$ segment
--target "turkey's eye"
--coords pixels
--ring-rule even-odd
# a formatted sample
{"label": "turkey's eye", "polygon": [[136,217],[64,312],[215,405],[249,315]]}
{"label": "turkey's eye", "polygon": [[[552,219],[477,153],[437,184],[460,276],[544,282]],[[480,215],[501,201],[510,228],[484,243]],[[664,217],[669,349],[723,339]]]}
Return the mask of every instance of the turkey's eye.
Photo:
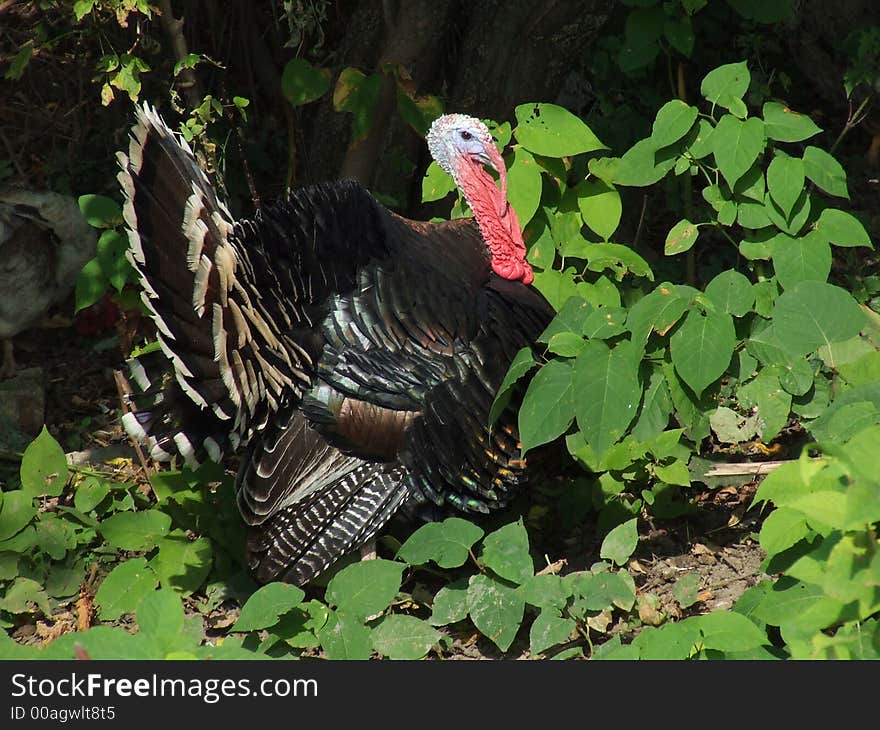
{"label": "turkey's eye", "polygon": [[466,130],[462,130],[460,133],[461,138],[466,141],[467,141],[471,140],[473,136],[472,133]]}

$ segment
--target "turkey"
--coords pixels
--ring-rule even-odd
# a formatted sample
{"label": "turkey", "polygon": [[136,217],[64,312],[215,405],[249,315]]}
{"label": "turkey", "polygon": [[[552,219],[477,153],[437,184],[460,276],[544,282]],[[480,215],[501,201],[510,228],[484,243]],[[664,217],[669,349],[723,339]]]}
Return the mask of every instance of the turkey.
{"label": "turkey", "polygon": [[0,379],[12,377],[16,369],[13,351],[12,337],[43,320],[51,306],[62,301],[73,291],[78,273],[87,261],[95,255],[97,238],[95,230],[86,223],[74,198],[49,191],[36,191],[0,186],[0,336],[3,351]]}
{"label": "turkey", "polygon": [[[142,298],[156,326],[160,349],[128,361],[131,376],[138,388],[122,421],[129,435],[145,443],[158,461],[180,456],[190,467],[244,450],[236,479],[236,502],[248,528],[247,561],[257,580],[303,584],[374,537],[396,513],[427,520],[458,512],[480,514],[505,507],[527,484],[535,468],[520,455],[513,403],[490,429],[488,411],[514,354],[535,342],[555,313],[536,289],[515,211],[506,200],[506,170],[487,128],[477,119],[455,113],[435,120],[426,139],[432,156],[455,180],[474,211],[474,218],[434,223],[411,221],[384,208],[364,187],[353,181],[333,181],[298,189],[246,219],[235,220],[197,164],[188,145],[171,132],[151,106],[138,107],[128,154],[118,153],[130,258],[143,287]],[[499,173],[500,188],[485,166]]]}

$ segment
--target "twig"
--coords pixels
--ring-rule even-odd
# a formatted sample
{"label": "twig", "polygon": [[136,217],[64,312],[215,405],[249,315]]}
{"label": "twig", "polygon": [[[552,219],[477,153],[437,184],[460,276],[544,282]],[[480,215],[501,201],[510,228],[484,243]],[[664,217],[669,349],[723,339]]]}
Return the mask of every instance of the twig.
{"label": "twig", "polygon": [[13,164],[13,165],[21,178],[26,179],[27,177],[24,172],[23,168],[11,144],[3,131],[2,127],[0,127],[0,137]]}
{"label": "twig", "polygon": [[717,464],[708,470],[704,476],[709,477],[722,477],[752,475],[756,476],[766,474],[787,463],[791,463],[791,461],[780,460],[776,461],[754,462],[729,463]]}
{"label": "twig", "polygon": [[[114,379],[116,384],[121,407],[124,413],[130,412],[130,408],[126,397],[129,393],[130,389],[122,373],[118,370],[114,370]],[[147,477],[150,477],[150,471],[143,453],[138,442],[134,439],[130,439],[132,442],[139,461]]]}

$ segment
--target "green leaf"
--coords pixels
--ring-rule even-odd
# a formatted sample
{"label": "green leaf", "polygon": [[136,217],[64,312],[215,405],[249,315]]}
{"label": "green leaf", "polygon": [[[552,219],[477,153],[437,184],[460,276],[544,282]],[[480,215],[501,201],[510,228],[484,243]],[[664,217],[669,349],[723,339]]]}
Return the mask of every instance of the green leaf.
{"label": "green leaf", "polygon": [[486,575],[475,575],[470,580],[468,590],[468,610],[473,623],[482,634],[494,642],[502,652],[507,651],[516,635],[523,618],[525,605],[514,589]]}
{"label": "green leaf", "polygon": [[748,89],[751,78],[746,61],[723,65],[709,72],[702,81],[700,90],[702,95],[713,105],[721,106],[730,110],[740,116],[746,116],[740,112],[744,111],[742,99]]}
{"label": "green leaf", "polygon": [[489,412],[489,424],[495,423],[508,404],[514,387],[521,378],[534,367],[536,363],[531,348],[527,346],[519,350],[512,361],[496,394]]}
{"label": "green leaf", "polygon": [[39,434],[25,449],[20,467],[20,474],[22,490],[33,496],[60,496],[68,479],[68,467],[65,454],[58,442],[53,438],[44,425]]}
{"label": "green leaf", "polygon": [[3,78],[14,81],[19,80],[23,75],[33,55],[34,49],[34,44],[33,40],[29,40],[21,45],[11,61],[8,69],[4,74]]}
{"label": "green leaf", "polygon": [[784,507],[777,507],[764,519],[759,536],[759,543],[769,559],[791,547],[804,538],[809,536],[812,532],[808,527],[802,512]]}
{"label": "green leaf", "polygon": [[770,442],[787,423],[791,405],[791,395],[783,389],[776,375],[766,370],[762,370],[757,377],[741,387],[738,392],[738,398],[745,407],[755,409],[758,420],[758,434],[764,442]]}
{"label": "green leaf", "polygon": [[399,591],[404,564],[381,559],[375,559],[357,562],[347,566],[334,575],[327,587],[325,595],[328,603],[337,606],[340,612],[362,618],[386,609]]}
{"label": "green leaf", "polygon": [[807,146],[803,154],[804,170],[807,177],[826,193],[840,197],[849,198],[845,168],[830,154],[816,146]]}
{"label": "green leaf", "polygon": [[468,614],[468,586],[462,581],[457,581],[440,589],[434,598],[430,623],[437,626],[446,625],[460,621],[466,618]]}
{"label": "green leaf", "polygon": [[28,525],[37,513],[37,509],[33,504],[33,494],[22,490],[0,492],[0,541],[5,541],[17,534]]}
{"label": "green leaf", "polygon": [[771,222],[782,231],[794,236],[798,235],[809,218],[811,207],[811,197],[806,190],[803,190],[794,205],[791,213],[787,217],[768,193],[765,198],[764,210]]}
{"label": "green leaf", "polygon": [[110,284],[100,262],[96,257],[87,262],[78,274],[75,286],[75,313],[96,303],[105,294]]}
{"label": "green leaf", "polygon": [[793,111],[779,102],[766,102],[763,107],[763,116],[766,136],[771,139],[782,142],[797,142],[807,139],[822,131],[808,116]]}
{"label": "green leaf", "polygon": [[350,67],[346,67],[340,72],[333,94],[333,106],[335,111],[345,111],[353,114],[352,131],[352,140],[357,140],[366,136],[372,125],[373,115],[380,96],[383,83],[383,77],[377,73],[367,76],[357,69]]}
{"label": "green leaf", "polygon": [[292,106],[301,106],[324,96],[330,88],[330,69],[316,68],[303,58],[293,58],[287,62],[281,75],[281,92]]}
{"label": "green leaf", "polygon": [[516,213],[520,226],[525,226],[531,220],[538,208],[542,190],[542,175],[540,169],[531,153],[521,148],[514,148],[510,162],[507,166],[508,170],[509,191],[508,198]]}
{"label": "green leaf", "polygon": [[422,181],[422,201],[427,202],[439,200],[447,196],[451,192],[456,190],[456,185],[452,177],[441,168],[436,162],[432,161],[429,165]]}
{"label": "green leaf", "polygon": [[676,580],[673,586],[672,591],[673,595],[681,608],[686,608],[696,603],[701,580],[700,576],[695,573],[689,573]]}
{"label": "green leaf", "polygon": [[695,40],[692,22],[688,15],[677,18],[667,18],[664,27],[664,35],[671,45],[685,57],[690,58],[693,48]]}
{"label": "green leaf", "polygon": [[549,606],[559,609],[564,608],[570,595],[560,576],[551,574],[535,574],[528,579],[516,590],[527,604],[539,607],[545,607]]}
{"label": "green leaf", "polygon": [[622,213],[622,206],[620,194],[613,186],[601,180],[589,180],[581,183],[574,189],[578,197],[578,204],[584,223],[597,234],[607,241],[613,234],[619,225]]}
{"label": "green leaf", "polygon": [[106,279],[118,291],[122,291],[132,271],[131,265],[126,257],[129,244],[127,237],[115,230],[107,230],[102,233],[97,243],[97,253],[96,258]]}
{"label": "green leaf", "polygon": [[450,517],[441,522],[431,522],[420,527],[404,542],[397,552],[397,557],[412,565],[423,565],[432,559],[440,568],[452,568],[461,566],[467,561],[471,548],[484,534],[483,530],[467,520],[455,517]]}
{"label": "green leaf", "polygon": [[664,251],[665,255],[674,255],[685,252],[693,246],[697,239],[699,234],[697,226],[687,219],[683,219],[674,225],[667,235],[665,240]]}
{"label": "green leaf", "polygon": [[665,336],[669,330],[681,317],[688,308],[688,300],[680,295],[671,284],[665,282],[658,285],[656,289],[635,303],[630,309],[627,319],[627,327],[633,334],[632,342],[639,347],[643,346],[653,331]]}
{"label": "green leaf", "polygon": [[0,596],[0,610],[16,615],[33,612],[35,606],[48,618],[52,613],[48,597],[41,584],[27,577],[17,577],[10,586],[6,587],[4,595]]}
{"label": "green leaf", "polygon": [[443,114],[443,105],[439,98],[433,95],[415,96],[399,85],[397,95],[398,112],[403,120],[421,136],[425,138],[433,121]]}
{"label": "green leaf", "polygon": [[670,350],[675,370],[692,389],[698,397],[707,387],[721,376],[728,367],[736,342],[733,320],[729,314],[720,312],[702,314],[699,310],[691,309],[680,326],[672,336],[670,342]]}
{"label": "green leaf", "polygon": [[372,639],[370,630],[358,619],[342,612],[331,611],[326,622],[322,628],[317,631],[317,636],[329,659],[334,660],[367,660],[372,654]]}
{"label": "green leaf", "polygon": [[35,524],[36,531],[35,536],[37,544],[41,550],[53,560],[58,561],[63,560],[69,549],[76,547],[76,537],[71,523],[58,517],[49,515],[43,513]]}
{"label": "green leaf", "polygon": [[517,106],[515,112],[517,123],[514,133],[518,142],[534,154],[550,157],[565,157],[598,150],[608,149],[580,119],[564,108],[553,104],[543,103],[530,103]]}
{"label": "green leaf", "polygon": [[423,658],[443,635],[426,622],[413,616],[403,615],[391,615],[384,618],[380,624],[374,628],[371,635],[372,645],[376,652],[391,659],[400,660],[414,660]]}
{"label": "green leaf", "polygon": [[577,396],[575,408],[578,425],[586,440],[599,457],[624,434],[626,428],[636,415],[642,391],[638,378],[637,363],[632,356],[632,348],[620,344],[612,350],[603,342],[595,340],[588,343],[575,362],[573,379]]}
{"label": "green leaf", "polygon": [[636,421],[631,430],[632,435],[640,442],[646,442],[660,434],[667,427],[672,410],[672,402],[666,380],[661,369],[656,367],[652,369]]}
{"label": "green leaf", "polygon": [[209,574],[213,563],[213,554],[211,542],[207,537],[201,537],[190,541],[183,532],[178,531],[162,539],[158,544],[159,550],[155,557],[151,559],[150,564],[160,578],[162,587],[174,589],[184,595],[188,595],[199,589]]}
{"label": "green leaf", "polygon": [[601,572],[578,572],[567,575],[564,580],[574,594],[578,594],[583,601],[583,606],[586,610],[597,611],[614,606],[628,612],[635,602],[636,589],[632,577],[625,571],[610,572],[606,570]]}
{"label": "green leaf", "polygon": [[[601,307],[593,312],[585,321],[583,332],[584,336],[593,339],[609,339],[625,331],[626,309],[619,307]],[[573,354],[578,355],[584,344]]]}
{"label": "green leaf", "polygon": [[238,619],[230,631],[251,631],[270,627],[275,625],[281,616],[300,604],[306,595],[300,588],[286,583],[272,582],[261,587],[249,597],[242,608]]}
{"label": "green leaf", "polygon": [[530,631],[530,651],[532,655],[539,655],[547,649],[567,641],[572,633],[576,628],[576,623],[574,619],[562,617],[557,609],[544,608],[532,624]]}
{"label": "green leaf", "polygon": [[743,316],[752,310],[755,299],[754,291],[751,282],[742,274],[732,269],[729,269],[717,275],[706,287],[705,292],[719,310],[737,317]]}
{"label": "green leaf", "polygon": [[821,346],[843,341],[857,335],[865,322],[865,315],[857,303],[847,291],[831,284],[815,281],[802,281],[780,295],[773,309],[774,330],[782,346],[793,355],[809,354]]}
{"label": "green leaf", "polygon": [[754,415],[744,416],[725,406],[720,406],[709,416],[709,422],[712,430],[716,435],[719,441],[723,443],[741,443],[752,439],[757,432],[758,422],[758,417]]}
{"label": "green leaf", "polygon": [[715,611],[687,619],[687,621],[695,623],[699,628],[703,638],[703,649],[713,649],[724,652],[743,651],[769,643],[767,636],[748,618],[738,613],[730,611]]}
{"label": "green leaf", "polygon": [[559,332],[551,337],[548,343],[548,352],[565,357],[573,357],[577,356],[585,344],[583,336],[570,332]]}
{"label": "green leaf", "polygon": [[758,119],[752,117],[743,121],[727,113],[721,118],[712,135],[713,154],[720,170],[731,189],[737,182],[751,167],[763,150],[765,142],[763,123]]}
{"label": "green leaf", "polygon": [[785,155],[777,152],[767,170],[767,185],[770,195],[786,217],[789,217],[795,204],[803,191],[805,176],[803,160]]}
{"label": "green leaf", "polygon": [[165,659],[169,653],[187,652],[195,649],[203,636],[200,618],[187,620],[180,596],[170,589],[160,589],[147,594],[141,602],[136,611],[137,624],[141,633],[150,640],[159,658]]}
{"label": "green leaf", "polygon": [[91,12],[98,0],[76,0],[73,4],[73,10],[75,18],[77,22],[81,21],[84,16]]}
{"label": "green leaf", "polygon": [[84,513],[88,513],[101,503],[106,496],[110,493],[110,486],[106,481],[100,478],[92,476],[87,476],[82,481],[77,484],[74,494],[74,505],[76,509]]}
{"label": "green leaf", "polygon": [[158,577],[143,557],[136,557],[116,565],[101,583],[95,596],[95,602],[99,610],[99,615],[102,620],[111,621],[117,620],[122,614],[134,612],[145,596],[153,591],[158,586]]}
{"label": "green leaf", "polygon": [[547,362],[535,375],[530,382],[519,411],[518,424],[523,454],[535,447],[553,440],[566,431],[575,415],[572,365],[569,361],[556,359]]}
{"label": "green leaf", "polygon": [[873,245],[862,223],[852,214],[833,208],[826,208],[821,214],[815,226],[816,232],[835,245],[843,247],[855,247],[862,246],[873,248]]}
{"label": "green leaf", "polygon": [[600,549],[600,557],[611,560],[618,565],[624,565],[635,550],[638,543],[637,518],[633,518],[615,527],[605,536]]}
{"label": "green leaf", "polygon": [[171,522],[170,516],[156,509],[135,512],[120,512],[102,521],[98,529],[105,539],[111,546],[130,551],[145,550],[155,547],[158,543],[170,530]]}
{"label": "green leaf", "polygon": [[521,520],[507,525],[491,533],[484,538],[480,558],[480,562],[499,576],[514,583],[521,584],[532,576],[534,572],[533,562],[529,552],[529,542],[527,533]]}
{"label": "green leaf", "polygon": [[658,148],[672,144],[683,138],[691,129],[698,116],[698,109],[678,99],[674,99],[668,102],[659,110],[653,123],[651,136]]}
{"label": "green leaf", "polygon": [[830,244],[814,234],[796,238],[780,232],[772,241],[772,258],[778,281],[784,289],[788,289],[802,281],[813,281],[826,282],[831,269],[832,255]]}
{"label": "green leaf", "polygon": [[106,196],[93,194],[79,196],[78,201],[80,210],[87,223],[96,228],[112,228],[119,225],[123,222],[121,207],[116,201]]}
{"label": "green leaf", "polygon": [[610,181],[605,181],[626,186],[645,186],[652,185],[664,177],[676,165],[676,156],[669,156],[658,160],[658,150],[653,138],[647,138],[636,143],[620,158]]}

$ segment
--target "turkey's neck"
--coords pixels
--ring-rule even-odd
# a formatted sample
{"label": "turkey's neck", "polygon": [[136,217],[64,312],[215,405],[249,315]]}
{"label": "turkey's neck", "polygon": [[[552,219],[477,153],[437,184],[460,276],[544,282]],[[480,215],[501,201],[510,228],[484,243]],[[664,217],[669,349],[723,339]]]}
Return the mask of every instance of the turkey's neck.
{"label": "turkey's neck", "polygon": [[[526,260],[526,250],[516,213],[507,201],[505,193],[498,189],[491,175],[479,164],[468,159],[461,159],[458,163],[456,179],[461,190],[472,209],[482,235],[491,253],[491,265],[494,272],[505,279],[522,281],[529,285],[534,279],[532,268]],[[506,177],[501,182],[506,190]]]}

